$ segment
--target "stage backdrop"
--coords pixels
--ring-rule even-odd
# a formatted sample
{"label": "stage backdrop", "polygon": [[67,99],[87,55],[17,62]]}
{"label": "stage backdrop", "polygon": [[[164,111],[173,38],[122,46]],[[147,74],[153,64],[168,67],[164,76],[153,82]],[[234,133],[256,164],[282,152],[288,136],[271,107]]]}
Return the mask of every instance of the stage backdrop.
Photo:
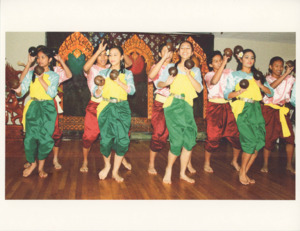
{"label": "stage backdrop", "polygon": [[[134,75],[134,79],[136,87],[136,95],[127,97],[128,99],[132,113],[133,121],[132,127],[135,127],[134,118],[144,118],[143,123],[147,121],[147,126],[142,125],[139,129],[132,130],[149,131],[150,122],[145,119],[149,118],[149,101],[147,87],[148,85],[147,72],[150,68],[149,63],[155,63],[159,61],[158,49],[160,44],[164,42],[169,41],[176,45],[190,37],[202,48],[207,57],[212,53],[214,46],[214,36],[211,34],[180,33],[164,34],[152,33],[116,32],[80,32],[90,43],[95,48],[103,38],[108,42],[108,46],[112,46],[113,43],[119,43],[120,46],[130,42],[129,40],[136,38],[142,42],[145,47],[149,50],[152,61],[146,60],[145,55],[137,50],[129,54],[134,63],[131,69]],[[67,63],[73,74],[73,78],[63,84],[63,105],[64,115],[66,118],[77,117],[82,122],[85,115],[85,108],[90,98],[90,94],[82,68],[86,61],[86,54],[82,52],[78,54],[73,53],[68,55]],[[70,37],[74,32],[46,32],[46,46],[60,49],[63,43],[67,48],[68,43],[73,41]],[[203,93],[200,93],[198,98],[194,102],[194,113],[196,121],[203,120]],[[68,36],[70,40],[66,42]],[[79,131],[83,127],[79,126]],[[127,44],[126,47],[131,46]],[[64,120],[65,124],[68,122]],[[64,130],[68,129],[66,126]],[[149,96],[152,97],[153,93]]]}

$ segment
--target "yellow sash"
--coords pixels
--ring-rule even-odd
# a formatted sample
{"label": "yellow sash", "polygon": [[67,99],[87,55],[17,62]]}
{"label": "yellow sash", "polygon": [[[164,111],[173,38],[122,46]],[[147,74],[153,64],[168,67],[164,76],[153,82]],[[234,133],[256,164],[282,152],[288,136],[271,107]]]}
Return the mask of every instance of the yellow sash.
{"label": "yellow sash", "polygon": [[265,104],[265,106],[268,106],[272,108],[277,109],[279,110],[281,126],[282,126],[283,136],[284,137],[289,137],[291,134],[287,124],[287,122],[285,118],[285,117],[289,111],[289,108],[285,107],[286,106],[281,106],[273,104]]}
{"label": "yellow sash", "polygon": [[[127,92],[120,86],[114,81],[107,77],[105,80],[105,84],[103,88],[103,90],[102,97],[110,99],[111,97],[123,100],[127,100]],[[107,106],[109,102],[104,100],[98,105],[97,110],[97,117],[98,117],[102,110]],[[120,73],[119,78],[122,83],[126,84],[125,75],[124,73]]]}
{"label": "yellow sash", "polygon": [[167,98],[166,96],[163,96],[159,94],[156,94],[155,100],[162,103],[166,103],[165,102]]}
{"label": "yellow sash", "polygon": [[225,100],[224,98],[218,98],[214,99],[209,99],[208,101],[210,102],[222,104],[225,104],[229,102],[229,100]]}
{"label": "yellow sash", "polygon": [[[197,94],[190,80],[189,80],[187,75],[183,74],[178,74],[175,78],[173,82],[170,86],[170,93],[177,95],[185,94],[185,101],[193,107],[193,99],[197,97]],[[173,100],[174,96],[170,95],[165,102],[163,106],[163,108],[165,108],[171,105]],[[191,72],[192,77],[195,77],[195,73],[193,72]]]}
{"label": "yellow sash", "polygon": [[[243,98],[246,98],[251,99],[255,101],[259,101],[262,100],[262,96],[260,90],[260,89],[253,78],[249,80],[249,85],[246,91],[245,91],[237,97]],[[244,101],[237,99],[237,100],[231,103],[232,111],[234,115],[236,120],[237,120],[238,116],[243,110],[245,103]],[[235,90],[238,91],[241,89],[238,83],[235,87]]]}
{"label": "yellow sash", "polygon": [[[31,103],[33,101],[32,98],[35,98],[39,100],[52,100],[52,98],[48,95],[43,87],[37,77],[36,77],[34,82],[31,82],[30,87],[30,96],[31,98],[26,104],[23,111],[23,118],[22,120],[24,132],[25,131],[26,126],[26,114]],[[51,83],[49,79],[49,75],[45,73],[43,76],[43,80],[46,82],[49,87]]]}

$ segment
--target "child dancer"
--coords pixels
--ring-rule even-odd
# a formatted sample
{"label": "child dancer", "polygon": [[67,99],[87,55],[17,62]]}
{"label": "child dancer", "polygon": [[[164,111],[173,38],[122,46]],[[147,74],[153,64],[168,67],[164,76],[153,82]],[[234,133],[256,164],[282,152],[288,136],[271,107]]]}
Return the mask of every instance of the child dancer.
{"label": "child dancer", "polygon": [[292,76],[288,74],[292,73],[293,67],[287,66],[286,72],[282,75],[283,68],[284,62],[281,57],[276,56],[271,59],[269,66],[269,71],[271,74],[266,77],[267,81],[274,90],[274,95],[271,97],[266,96],[263,98],[264,106],[262,107],[262,111],[266,124],[266,143],[264,149],[264,164],[261,172],[268,173],[268,161],[271,150],[273,149],[278,138],[282,138],[286,141],[287,164],[286,169],[294,174],[296,172],[292,166],[292,159],[294,152],[294,148],[295,144],[294,142],[295,138],[291,121],[290,122],[289,109],[284,104],[290,102],[291,98],[291,92],[296,79]]}
{"label": "child dancer", "polygon": [[[254,161],[260,149],[264,147],[265,143],[265,122],[262,115],[260,103],[258,102],[262,100],[261,90],[270,97],[273,95],[273,90],[266,81],[264,84],[260,80],[256,80],[253,78],[253,74],[256,70],[254,65],[256,57],[254,51],[247,49],[242,52],[242,58],[238,58],[240,62],[237,69],[238,71],[232,73],[232,76],[228,78],[226,88],[224,92],[224,98],[227,99],[237,98],[238,99],[231,104],[240,135],[240,141],[243,152],[241,167],[239,175],[239,179],[242,184],[246,185],[255,183],[255,180],[248,177],[247,173]],[[249,81],[249,85],[247,89],[240,88],[239,83],[242,79],[246,79]]]}
{"label": "child dancer", "polygon": [[[100,150],[103,155],[105,166],[99,173],[99,178],[102,180],[106,178],[111,166],[110,161],[112,148],[116,153],[114,160],[114,164],[112,172],[112,176],[117,182],[121,182],[124,180],[118,173],[120,165],[126,152],[127,152],[130,141],[128,134],[131,122],[131,113],[127,99],[127,95],[133,95],[135,92],[135,87],[132,72],[125,69],[123,50],[121,47],[117,46],[110,49],[109,58],[111,65],[110,69],[106,69],[99,72],[99,74],[105,78],[105,86],[95,86],[93,91],[96,98],[103,97],[102,102],[98,105],[97,110],[98,122],[101,133]],[[116,70],[120,73],[114,81],[110,77],[112,70]]]}
{"label": "child dancer", "polygon": [[18,98],[24,96],[29,90],[31,99],[26,105],[24,109],[22,122],[24,126],[25,132],[26,130],[24,142],[26,158],[31,165],[23,171],[23,176],[26,177],[30,175],[37,165],[35,158],[37,157],[39,161],[38,171],[41,178],[45,178],[48,174],[44,170],[44,166],[45,160],[54,146],[54,141],[52,137],[54,130],[57,113],[55,108],[53,99],[56,95],[59,81],[59,75],[48,68],[52,60],[49,50],[46,48],[42,48],[37,55],[37,62],[39,66],[43,67],[45,72],[37,77],[32,71],[29,71],[23,80],[19,88],[14,90],[16,91]]}
{"label": "child dancer", "polygon": [[206,113],[207,131],[207,137],[205,141],[205,156],[204,171],[211,173],[214,172],[210,165],[210,161],[211,153],[216,150],[219,146],[221,138],[226,137],[232,145],[233,149],[233,158],[231,164],[238,172],[240,168],[237,162],[238,157],[241,150],[239,139],[239,134],[235,119],[228,101],[224,99],[224,91],[226,87],[228,76],[232,74],[230,69],[224,69],[226,65],[229,58],[230,57],[226,56],[222,57],[221,51],[214,51],[211,57],[208,61],[208,65],[211,71],[206,74],[204,78],[207,85],[208,93],[208,101]]}
{"label": "child dancer", "polygon": [[[195,181],[186,175],[186,168],[191,156],[192,149],[196,143],[197,129],[193,113],[193,99],[197,97],[197,92],[199,93],[203,90],[200,68],[194,67],[190,70],[184,66],[184,62],[193,55],[193,46],[189,41],[185,41],[180,44],[178,53],[180,58],[176,64],[169,64],[162,73],[158,81],[158,88],[160,89],[170,85],[170,94],[163,106],[164,110],[167,127],[169,131],[170,146],[170,150],[168,154],[168,162],[163,180],[164,183],[171,184],[172,167],[177,158],[181,153],[180,161],[181,163],[180,178],[190,183],[194,183]],[[178,73],[176,77],[169,76],[168,69],[174,65],[178,69]]]}
{"label": "child dancer", "polygon": [[[153,132],[150,144],[150,158],[149,162],[148,173],[156,175],[157,173],[155,166],[155,158],[157,154],[166,144],[169,133],[166,125],[163,108],[163,104],[170,93],[168,87],[164,87],[166,88],[158,89],[154,93],[156,94],[155,99],[153,103],[151,124],[153,128]],[[170,62],[173,56],[173,52],[168,50],[166,43],[162,43],[159,48],[159,55],[161,59],[157,64],[152,66],[148,76],[149,82],[153,82],[156,88],[157,88],[157,81],[162,72],[165,68]]]}
{"label": "child dancer", "polygon": [[[100,133],[97,117],[97,107],[102,99],[102,97],[96,98],[92,95],[93,87],[95,86],[94,79],[100,71],[108,68],[111,66],[107,64],[108,58],[107,53],[107,44],[105,44],[103,39],[99,46],[95,48],[95,51],[93,55],[86,63],[83,68],[84,70],[84,75],[86,76],[89,89],[91,93],[91,98],[86,108],[86,113],[84,123],[84,133],[82,137],[83,145],[83,163],[81,169],[80,167],[80,172],[88,172],[88,154],[90,150],[92,145],[97,138]],[[131,170],[131,164],[127,162],[125,157],[122,162],[127,169]],[[132,62],[128,56],[126,56],[125,66],[131,66]]]}

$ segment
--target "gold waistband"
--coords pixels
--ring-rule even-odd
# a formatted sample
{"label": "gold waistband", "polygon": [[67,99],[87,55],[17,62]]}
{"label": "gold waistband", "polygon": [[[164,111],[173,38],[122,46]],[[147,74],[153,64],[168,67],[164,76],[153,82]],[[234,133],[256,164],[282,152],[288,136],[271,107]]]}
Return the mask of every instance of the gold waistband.
{"label": "gold waistband", "polygon": [[103,98],[103,101],[106,101],[112,103],[117,103],[122,102],[127,100],[125,100],[114,98],[109,98],[111,99],[105,98]]}
{"label": "gold waistband", "polygon": [[30,98],[34,101],[50,101],[54,99],[40,99],[33,97]]}
{"label": "gold waistband", "polygon": [[207,101],[214,103],[225,104],[229,102],[230,101],[223,99],[225,98],[217,98],[215,99],[210,99]]}

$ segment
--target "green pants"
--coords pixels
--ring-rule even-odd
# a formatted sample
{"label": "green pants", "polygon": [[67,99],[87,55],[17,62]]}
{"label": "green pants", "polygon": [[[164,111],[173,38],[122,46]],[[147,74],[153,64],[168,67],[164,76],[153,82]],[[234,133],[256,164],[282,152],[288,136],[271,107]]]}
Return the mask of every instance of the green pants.
{"label": "green pants", "polygon": [[124,156],[128,149],[130,141],[128,133],[130,128],[131,120],[131,112],[128,101],[123,101],[118,103],[109,103],[101,112],[98,118],[98,122],[101,133],[100,147],[100,151],[104,156],[108,157],[110,155],[112,148],[118,156]]}
{"label": "green pants", "polygon": [[196,143],[197,131],[197,127],[194,119],[193,108],[185,101],[181,99],[174,98],[172,104],[168,107],[164,109],[165,116],[166,120],[166,124],[169,132],[170,150],[174,155],[179,156],[183,147],[189,151],[194,147]]}
{"label": "green pants", "polygon": [[37,156],[38,160],[43,160],[47,158],[52,149],[54,145],[54,141],[52,137],[55,127],[55,122],[57,114],[54,104],[54,100],[48,100],[46,101],[33,101],[30,105],[26,114],[26,132],[24,142],[25,152],[26,158],[29,163],[33,163]]}
{"label": "green pants", "polygon": [[254,154],[255,150],[259,151],[259,150],[265,146],[265,137],[266,133],[265,126],[265,121],[262,114],[261,107],[259,102],[251,103],[246,102],[242,113],[238,115],[237,122],[238,129],[240,133],[240,141],[243,152],[250,154]]}

